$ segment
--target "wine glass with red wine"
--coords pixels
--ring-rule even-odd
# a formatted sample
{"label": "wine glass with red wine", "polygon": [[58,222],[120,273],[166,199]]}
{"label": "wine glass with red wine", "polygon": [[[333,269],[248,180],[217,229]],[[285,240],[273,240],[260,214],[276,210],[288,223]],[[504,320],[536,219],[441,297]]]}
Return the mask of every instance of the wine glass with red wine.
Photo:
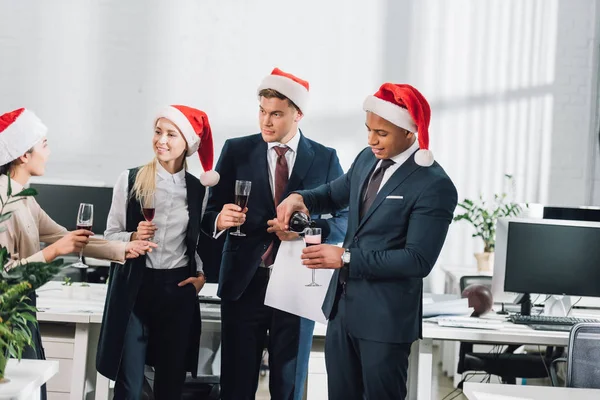
{"label": "wine glass with red wine", "polygon": [[[305,231],[304,238],[306,246],[308,247],[321,244],[321,228],[306,228]],[[322,285],[316,283],[315,278],[316,271],[312,268],[312,282],[306,285],[308,287],[318,287]]]}
{"label": "wine glass with red wine", "polygon": [[[142,197],[142,212],[144,219],[148,222],[152,222],[155,215],[155,197],[153,192]],[[152,241],[153,238],[149,238],[148,241]]]}
{"label": "wine glass with red wine", "polygon": [[[81,203],[79,207],[76,226],[77,230],[82,229],[91,231],[93,224],[93,204]],[[89,268],[83,261],[82,256],[83,250],[81,250],[79,254],[79,260],[71,267],[82,268]]]}
{"label": "wine glass with red wine", "polygon": [[[235,187],[235,198],[234,203],[238,206],[243,210],[247,207],[249,197],[251,188],[251,181],[236,180]],[[240,226],[238,225],[236,231],[230,232],[231,235],[238,236],[247,236],[240,231]]]}

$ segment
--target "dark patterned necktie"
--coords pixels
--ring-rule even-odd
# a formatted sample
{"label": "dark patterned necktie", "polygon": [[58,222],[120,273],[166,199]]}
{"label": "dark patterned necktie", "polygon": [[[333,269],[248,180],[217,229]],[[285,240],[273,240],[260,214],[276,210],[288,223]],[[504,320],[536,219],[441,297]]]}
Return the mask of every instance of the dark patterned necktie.
{"label": "dark patterned necktie", "polygon": [[[289,147],[278,146],[273,148],[277,154],[274,182],[274,201],[275,207],[277,207],[283,195],[288,182],[289,172],[287,161],[285,157],[286,152],[289,150]],[[274,262],[276,252],[274,249],[274,243],[272,241],[262,257],[265,266],[271,266]]]}
{"label": "dark patterned necktie", "polygon": [[360,220],[364,217],[370,208],[374,201],[378,193],[385,171],[391,166],[396,163],[392,160],[386,159],[381,162],[380,167],[376,169],[376,170],[373,174],[363,199],[360,211]]}

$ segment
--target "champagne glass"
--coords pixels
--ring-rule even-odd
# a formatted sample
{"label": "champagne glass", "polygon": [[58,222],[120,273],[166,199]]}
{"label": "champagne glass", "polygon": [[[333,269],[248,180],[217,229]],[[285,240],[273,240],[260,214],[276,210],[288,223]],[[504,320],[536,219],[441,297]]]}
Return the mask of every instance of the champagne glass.
{"label": "champagne glass", "polygon": [[[78,230],[83,229],[91,231],[93,224],[93,204],[81,203],[79,207],[77,218],[76,229]],[[82,256],[83,250],[81,250],[79,254],[79,261],[71,266],[78,268],[89,268],[83,261]]]}
{"label": "champagne glass", "polygon": [[[155,199],[154,192],[146,195],[142,196],[141,200],[142,212],[144,219],[148,222],[152,222],[155,215]],[[151,242],[153,238],[153,237],[146,239]]]}
{"label": "champagne glass", "polygon": [[[251,183],[250,181],[236,180],[235,187],[235,201],[234,201],[237,206],[241,207],[242,211],[245,209],[248,203],[249,195],[250,195]],[[240,231],[240,226],[238,225],[236,231],[230,233],[231,235],[243,237],[247,235]]]}
{"label": "champagne glass", "polygon": [[[306,246],[308,247],[321,244],[321,228],[306,228],[305,231],[304,238]],[[312,268],[312,282],[306,285],[308,287],[318,287],[322,285],[317,284],[315,280],[316,270]]]}

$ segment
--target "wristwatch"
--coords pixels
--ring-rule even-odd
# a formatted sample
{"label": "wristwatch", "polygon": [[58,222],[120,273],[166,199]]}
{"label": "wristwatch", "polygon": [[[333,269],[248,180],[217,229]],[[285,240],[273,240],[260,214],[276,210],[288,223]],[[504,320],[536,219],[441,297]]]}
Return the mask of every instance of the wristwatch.
{"label": "wristwatch", "polygon": [[350,263],[351,255],[350,250],[348,249],[344,249],[344,252],[341,257],[342,261],[344,265],[348,265]]}

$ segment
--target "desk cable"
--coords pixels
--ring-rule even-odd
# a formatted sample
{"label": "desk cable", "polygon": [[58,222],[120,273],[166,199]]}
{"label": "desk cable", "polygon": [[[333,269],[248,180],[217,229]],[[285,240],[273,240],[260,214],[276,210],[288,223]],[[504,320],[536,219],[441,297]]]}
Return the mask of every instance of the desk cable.
{"label": "desk cable", "polygon": [[[579,299],[574,303],[570,306],[569,310],[566,314],[566,316],[569,316],[570,313],[575,306],[581,301],[583,297],[579,297]],[[563,306],[564,308],[564,305]]]}

